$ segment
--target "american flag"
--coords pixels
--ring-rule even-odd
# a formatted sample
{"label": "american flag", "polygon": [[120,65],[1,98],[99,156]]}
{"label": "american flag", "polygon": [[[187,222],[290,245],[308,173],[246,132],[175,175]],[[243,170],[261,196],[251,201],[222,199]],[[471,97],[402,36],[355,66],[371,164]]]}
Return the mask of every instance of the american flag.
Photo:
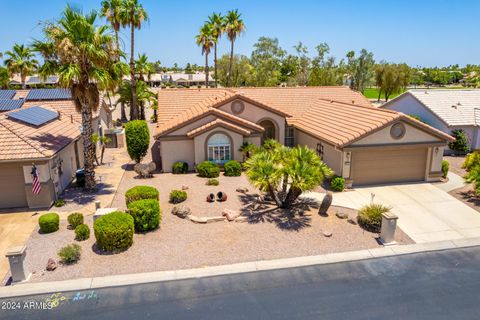
{"label": "american flag", "polygon": [[39,178],[39,172],[37,169],[35,165],[33,165],[32,168],[31,172],[32,178],[32,192],[34,195],[38,195],[41,191],[41,186]]}

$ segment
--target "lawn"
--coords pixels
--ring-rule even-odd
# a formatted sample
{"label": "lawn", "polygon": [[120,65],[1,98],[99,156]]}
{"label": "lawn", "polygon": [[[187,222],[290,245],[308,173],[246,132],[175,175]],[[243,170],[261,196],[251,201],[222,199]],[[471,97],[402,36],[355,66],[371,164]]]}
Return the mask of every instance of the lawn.
{"label": "lawn", "polygon": [[[366,88],[364,91],[363,95],[369,99],[378,99],[379,89],[374,87],[370,88]],[[403,91],[392,93],[389,99],[392,99],[404,92],[404,89]],[[381,100],[384,100],[384,96],[382,93]]]}

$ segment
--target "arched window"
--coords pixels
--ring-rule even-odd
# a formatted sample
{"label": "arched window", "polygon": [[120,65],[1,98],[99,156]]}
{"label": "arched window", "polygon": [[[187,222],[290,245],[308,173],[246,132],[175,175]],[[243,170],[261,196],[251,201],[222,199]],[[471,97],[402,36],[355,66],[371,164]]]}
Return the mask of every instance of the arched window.
{"label": "arched window", "polygon": [[267,140],[268,139],[276,139],[276,128],[273,122],[269,120],[264,120],[260,122],[259,125],[263,127],[265,130],[263,133],[263,141]]}
{"label": "arched window", "polygon": [[208,160],[220,164],[222,164],[230,160],[231,160],[231,149],[230,140],[228,136],[224,134],[220,133],[216,133],[211,136],[208,140],[207,145]]}

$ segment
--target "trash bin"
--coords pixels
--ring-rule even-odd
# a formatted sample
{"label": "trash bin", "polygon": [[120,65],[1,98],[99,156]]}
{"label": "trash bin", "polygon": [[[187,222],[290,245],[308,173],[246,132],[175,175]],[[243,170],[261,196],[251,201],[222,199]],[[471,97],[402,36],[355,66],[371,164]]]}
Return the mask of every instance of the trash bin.
{"label": "trash bin", "polygon": [[387,246],[390,245],[394,245],[396,244],[395,239],[395,234],[398,217],[394,214],[390,212],[387,212],[382,214],[382,220],[380,238],[382,244]]}
{"label": "trash bin", "polygon": [[26,246],[21,246],[17,247],[12,247],[7,251],[6,256],[8,258],[11,272],[12,282],[15,283],[23,281],[28,280],[30,274],[25,270],[24,263],[25,258],[26,254]]}
{"label": "trash bin", "polygon": [[85,185],[85,169],[80,169],[76,171],[76,183],[77,187],[84,187]]}

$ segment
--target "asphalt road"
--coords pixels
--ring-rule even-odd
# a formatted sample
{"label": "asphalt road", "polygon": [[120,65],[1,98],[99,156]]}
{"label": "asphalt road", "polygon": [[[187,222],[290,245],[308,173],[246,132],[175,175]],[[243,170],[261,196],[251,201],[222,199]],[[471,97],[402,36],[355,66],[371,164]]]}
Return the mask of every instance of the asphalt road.
{"label": "asphalt road", "polygon": [[151,319],[324,319],[480,319],[480,247],[409,255],[362,261],[234,275],[103,289],[92,291],[70,292],[1,300],[0,319]]}

